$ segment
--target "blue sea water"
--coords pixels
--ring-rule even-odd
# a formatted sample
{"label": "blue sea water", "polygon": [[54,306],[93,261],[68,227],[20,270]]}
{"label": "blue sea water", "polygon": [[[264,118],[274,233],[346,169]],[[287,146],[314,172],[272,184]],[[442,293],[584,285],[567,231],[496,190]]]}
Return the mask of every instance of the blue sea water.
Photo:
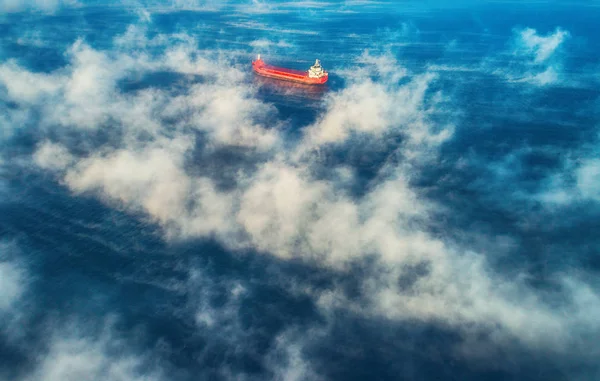
{"label": "blue sea water", "polygon": [[[348,88],[352,72],[366,65],[359,60],[363,54],[392,57],[410,73],[406,81],[425,72],[438,76],[425,95],[427,101],[445,95],[428,116],[438,126],[453,125],[452,136],[440,146],[437,158],[413,173],[409,183],[426,199],[440,206],[439,217],[426,228],[433,235],[485,254],[495,273],[528,275],[527,283],[543,297],[551,298],[556,277],[577,272],[593,286],[600,269],[600,197],[584,197],[557,206],[535,197],[551,189],[551,177],[598,156],[600,116],[600,41],[596,32],[600,9],[596,2],[473,2],[451,5],[433,2],[392,2],[280,4],[259,14],[248,10],[269,3],[188,5],[59,4],[53,9],[37,9],[33,2],[0,15],[0,60],[35,73],[58,73],[71,65],[67,51],[79,40],[108,55],[115,49],[113,42],[133,25],[144,25],[146,37],[183,34],[193,36],[197,54],[240,69],[245,75],[242,82],[256,88],[256,99],[275,108],[274,124],[284,138],[283,147],[295,147],[305,129],[327,112],[328,96]],[[600,370],[584,353],[548,354],[548,348],[533,348],[518,344],[497,347],[495,355],[481,359],[458,352],[455,345],[467,341],[461,331],[443,322],[414,319],[397,320],[340,309],[326,315],[306,288],[318,293],[340,288],[356,301],[363,297],[360,280],[370,267],[368,257],[346,272],[298,259],[286,260],[254,248],[236,250],[216,237],[167,238],[162,227],[145,213],[87,192],[75,193],[55,174],[30,164],[38,146],[46,139],[67,142],[72,152],[93,152],[120,142],[121,132],[109,124],[99,130],[41,126],[45,115],[33,106],[14,102],[4,82],[0,87],[0,108],[4,116],[31,108],[27,119],[4,118],[0,140],[0,232],[2,261],[24,268],[23,295],[0,318],[6,328],[0,331],[0,380],[46,379],[40,366],[56,335],[52,329],[75,321],[84,337],[102,337],[106,319],[111,320],[111,338],[127,341],[106,350],[110,363],[136,352],[144,362],[134,373],[143,377],[147,369],[158,370],[169,380],[273,379],[380,380],[595,380]],[[391,134],[384,142],[325,147],[313,168],[315,178],[330,179],[328,168],[344,165],[353,169],[358,179],[344,190],[358,198],[370,190],[384,166],[405,161],[401,135]],[[560,78],[545,85],[525,80],[534,68],[515,57],[515,42],[523,29],[532,27],[539,36],[550,36],[559,28],[569,35],[557,49],[552,64]],[[296,86],[253,76],[248,65],[257,52],[274,64],[304,70],[317,56],[331,75],[324,88]],[[204,154],[201,137],[187,164],[190,173],[211,174],[222,191],[236,187],[228,166],[251,168],[256,165],[235,147]],[[174,97],[186,92],[190,85],[211,79],[163,69],[141,74],[131,73],[118,82],[123,95],[147,89],[169,90]],[[294,362],[277,348],[286,335],[310,338],[301,349],[303,365],[313,372],[282,376],[276,368]],[[68,379],[127,379],[102,372]],[[576,174],[565,175],[567,193],[575,194]],[[149,46],[144,53],[160,57],[163,48]],[[217,320],[199,326],[203,310]],[[373,71],[371,80],[378,84],[383,74]],[[600,186],[599,172],[595,174],[593,186]],[[598,338],[598,328],[587,335]],[[268,45],[252,42],[270,40]]]}

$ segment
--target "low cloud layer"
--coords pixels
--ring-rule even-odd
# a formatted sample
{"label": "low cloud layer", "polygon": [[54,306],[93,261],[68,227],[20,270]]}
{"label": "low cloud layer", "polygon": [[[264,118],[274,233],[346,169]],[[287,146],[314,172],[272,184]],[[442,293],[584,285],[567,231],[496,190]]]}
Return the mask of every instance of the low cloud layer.
{"label": "low cloud layer", "polygon": [[0,288],[2,291],[0,298],[0,312],[9,310],[18,299],[22,292],[22,286],[24,281],[21,270],[16,266],[9,262],[0,262]]}
{"label": "low cloud layer", "polygon": [[115,333],[111,332],[109,327],[96,337],[85,333],[86,329],[85,325],[65,326],[64,331],[58,330],[52,334],[47,352],[40,355],[40,363],[31,374],[24,377],[22,381],[33,381],[42,380],[46,381],[73,380],[108,380],[122,381],[145,380],[154,381],[163,380],[156,371],[151,371],[143,356],[132,353],[128,353],[129,349],[127,342],[117,338]]}
{"label": "low cloud layer", "polygon": [[545,35],[540,34],[534,29],[530,28],[526,28],[515,32],[516,36],[514,41],[515,49],[513,54],[517,57],[524,60],[525,67],[521,77],[513,79],[518,82],[528,82],[542,86],[556,83],[561,80],[562,64],[562,59],[560,50],[570,35],[567,31],[558,28],[552,33]]}
{"label": "low cloud layer", "polygon": [[531,28],[527,28],[519,32],[520,41],[518,42],[521,44],[525,54],[529,54],[533,55],[535,63],[541,63],[547,61],[556,51],[569,35],[569,33],[559,28],[553,33],[545,36],[538,35],[537,31]]}
{"label": "low cloud layer", "polygon": [[552,207],[563,207],[580,203],[589,203],[596,204],[600,202],[600,195],[597,190],[600,189],[600,160],[594,155],[588,156],[584,153],[580,160],[565,159],[561,168],[548,178],[545,190],[534,196],[538,199]]}
{"label": "low cloud layer", "polygon": [[[67,51],[68,65],[50,73],[37,73],[11,61],[0,64],[0,81],[5,99],[18,107],[5,109],[8,120],[24,120],[36,127],[37,144],[31,163],[50,172],[75,195],[94,195],[110,205],[142,214],[162,228],[168,241],[177,243],[189,238],[215,239],[232,251],[255,252],[348,275],[355,264],[372,263],[358,279],[358,298],[341,287],[325,291],[308,289],[301,291],[314,299],[324,315],[333,316],[336,310],[347,310],[369,318],[382,318],[395,322],[417,321],[431,323],[459,332],[465,343],[477,344],[486,349],[517,346],[545,354],[567,356],[572,351],[591,357],[599,351],[596,340],[600,332],[594,318],[600,311],[599,289],[577,274],[566,273],[555,280],[558,295],[549,295],[529,285],[526,272],[508,275],[496,270],[489,259],[494,253],[477,252],[434,229],[448,212],[414,183],[425,166],[440,161],[440,148],[453,137],[454,121],[444,111],[453,102],[435,88],[437,76],[429,72],[413,75],[390,56],[357,56],[348,72],[363,70],[374,75],[346,76],[347,86],[326,96],[323,110],[312,123],[303,126],[297,143],[289,144],[282,132],[287,123],[273,106],[257,98],[258,87],[250,83],[232,56],[198,50],[193,37],[178,35],[161,35],[148,39],[143,29],[130,28],[114,41],[113,51],[100,51],[79,40]],[[34,379],[79,379],[86,373],[93,379],[136,379],[144,361],[127,353],[116,362],[105,356],[106,351],[119,350],[119,340],[76,338],[53,341]],[[532,80],[542,85],[556,81],[545,73],[555,68],[553,58],[568,34],[561,30],[545,37],[529,28],[517,33],[518,55],[525,55]],[[223,309],[217,312],[206,307],[207,296],[197,301],[196,325],[206,330],[235,329],[237,303],[246,290],[243,285],[233,286]],[[349,191],[359,180],[358,169],[344,164],[331,165],[325,160],[348,151],[357,157],[375,152],[392,141],[395,145],[360,192]],[[291,367],[272,371],[283,379],[301,379],[314,373],[305,363],[297,336],[292,331],[281,335],[281,350]],[[166,71],[183,78],[184,90],[150,86],[131,91],[122,89],[122,80]],[[598,200],[595,182],[600,166],[591,158],[576,168],[576,185],[584,197]],[[0,281],[7,291],[0,301],[0,308],[18,297],[18,271],[0,262]],[[102,143],[84,137],[109,128],[111,133]],[[468,357],[482,356],[458,345],[457,349]],[[202,283],[201,274],[189,281]],[[233,154],[222,159],[223,151]]]}
{"label": "low cloud layer", "polygon": [[577,187],[583,197],[599,202],[600,202],[600,159],[585,159],[576,171]]}
{"label": "low cloud layer", "polygon": [[28,281],[25,270],[19,262],[18,252],[18,248],[14,243],[0,240],[0,320],[4,317],[12,315],[17,304],[26,290]]}

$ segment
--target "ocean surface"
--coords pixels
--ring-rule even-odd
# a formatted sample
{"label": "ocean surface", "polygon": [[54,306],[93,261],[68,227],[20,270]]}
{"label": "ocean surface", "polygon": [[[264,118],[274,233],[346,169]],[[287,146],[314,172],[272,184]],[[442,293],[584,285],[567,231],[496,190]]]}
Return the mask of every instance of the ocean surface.
{"label": "ocean surface", "polygon": [[[13,0],[0,3],[0,381],[143,380],[600,380],[600,38],[598,1],[380,1],[283,2],[279,1],[55,2]],[[252,73],[250,63],[258,53],[269,64],[305,70],[318,58],[329,74],[327,85],[316,87],[261,78]]]}

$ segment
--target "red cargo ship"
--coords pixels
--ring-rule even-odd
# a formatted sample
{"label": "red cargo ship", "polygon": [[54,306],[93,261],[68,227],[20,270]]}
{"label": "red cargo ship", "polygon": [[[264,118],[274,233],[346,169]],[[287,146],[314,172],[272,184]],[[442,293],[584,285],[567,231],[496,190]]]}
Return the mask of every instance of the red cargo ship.
{"label": "red cargo ship", "polygon": [[302,71],[277,67],[265,64],[265,63],[261,58],[259,54],[256,61],[252,61],[253,70],[259,75],[272,78],[297,82],[308,84],[324,84],[328,79],[328,73],[322,68],[318,59],[316,61],[314,65],[307,71]]}

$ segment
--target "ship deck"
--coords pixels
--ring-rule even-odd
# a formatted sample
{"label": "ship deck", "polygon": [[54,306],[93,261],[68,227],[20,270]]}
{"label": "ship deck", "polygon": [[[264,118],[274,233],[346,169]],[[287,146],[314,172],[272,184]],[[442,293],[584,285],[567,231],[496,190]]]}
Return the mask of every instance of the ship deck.
{"label": "ship deck", "polygon": [[256,70],[265,71],[274,74],[284,75],[288,75],[302,77],[307,77],[308,75],[306,71],[302,71],[298,70],[279,67],[265,64],[260,65],[256,65]]}

